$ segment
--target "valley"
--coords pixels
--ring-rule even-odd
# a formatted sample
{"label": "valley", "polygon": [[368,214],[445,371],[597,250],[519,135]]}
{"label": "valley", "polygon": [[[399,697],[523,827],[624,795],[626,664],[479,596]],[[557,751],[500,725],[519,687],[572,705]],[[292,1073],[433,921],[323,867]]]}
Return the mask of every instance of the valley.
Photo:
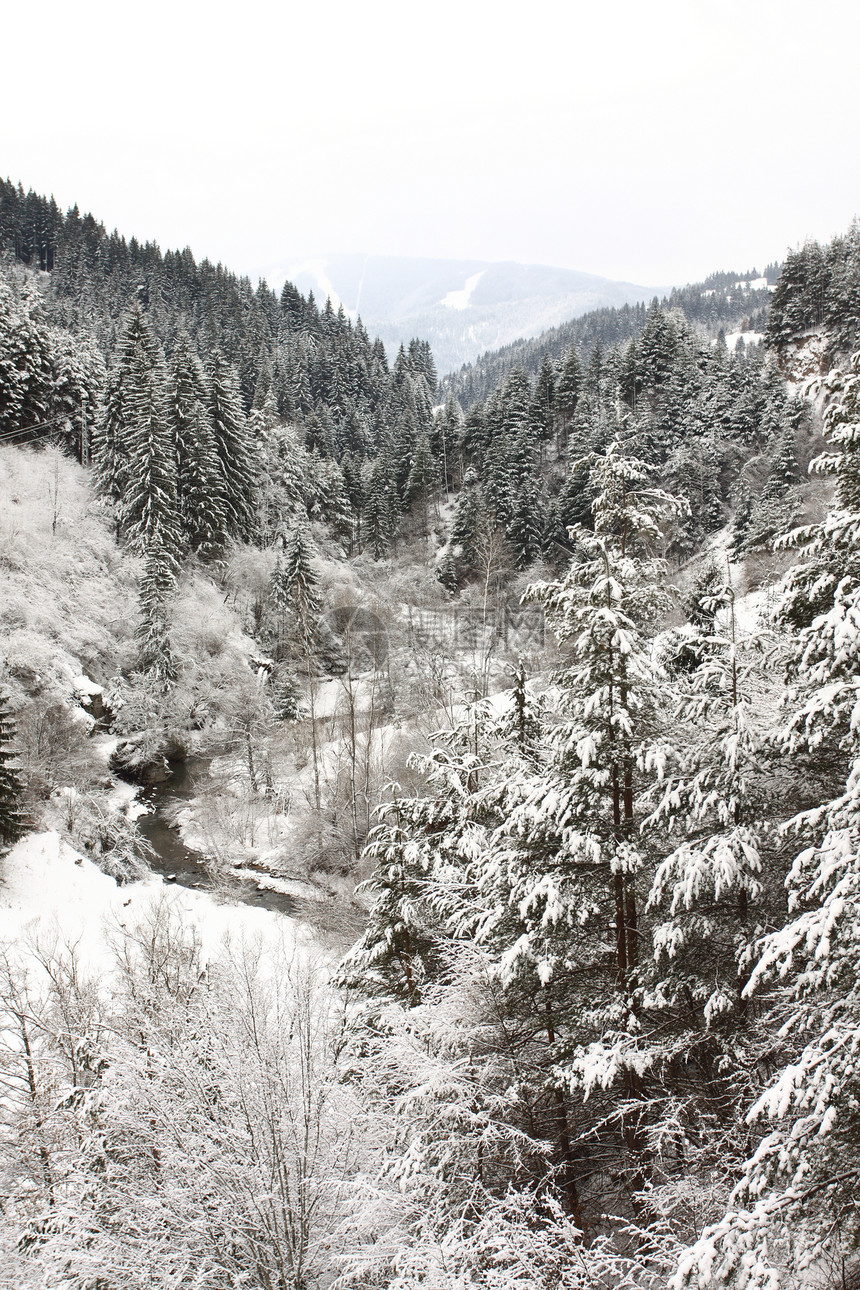
{"label": "valley", "polygon": [[[857,539],[859,229],[754,272],[724,271],[650,301],[593,283],[487,262],[322,265],[341,299],[318,303],[308,275],[272,291],[184,251],[162,252],[8,183],[0,186],[0,943],[0,1256],[16,1290],[214,1290],[246,1285],[268,1290],[566,1290],[736,1285],[741,1290],[826,1283],[856,1260],[858,953]],[[427,320],[450,314],[482,336],[470,311],[486,309],[498,347],[459,365]]]}

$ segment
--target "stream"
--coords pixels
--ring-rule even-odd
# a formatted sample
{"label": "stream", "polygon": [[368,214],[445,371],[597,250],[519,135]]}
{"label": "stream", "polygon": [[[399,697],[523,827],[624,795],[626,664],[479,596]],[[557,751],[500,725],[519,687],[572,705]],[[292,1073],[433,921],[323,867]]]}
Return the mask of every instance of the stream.
{"label": "stream", "polygon": [[148,860],[150,868],[167,882],[191,888],[222,893],[237,901],[295,917],[300,903],[295,897],[276,891],[260,888],[252,881],[241,879],[228,872],[219,880],[212,878],[207,857],[191,848],[184,842],[176,825],[172,822],[176,811],[194,797],[199,779],[206,777],[212,758],[192,757],[182,762],[173,761],[169,763],[172,774],[168,780],[141,790],[138,799],[148,807],[147,813],[137,817],[136,824],[140,833],[153,851]]}

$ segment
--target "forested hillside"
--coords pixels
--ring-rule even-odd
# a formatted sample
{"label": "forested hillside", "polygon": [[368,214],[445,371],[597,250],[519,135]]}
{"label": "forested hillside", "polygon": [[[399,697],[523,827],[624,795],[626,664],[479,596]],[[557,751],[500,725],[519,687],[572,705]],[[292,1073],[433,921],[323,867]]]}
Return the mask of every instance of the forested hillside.
{"label": "forested hillside", "polygon": [[[643,303],[595,310],[548,331],[532,340],[522,340],[485,355],[444,380],[444,390],[455,395],[464,405],[486,399],[512,369],[520,367],[534,379],[544,357],[559,363],[573,346],[578,349],[581,360],[586,361],[596,343],[605,351],[637,337],[644,327],[651,307]],[[702,283],[674,289],[657,304],[664,310],[679,310],[685,318],[714,339],[720,332],[748,331],[758,335],[763,330],[773,286],[779,277],[780,265],[769,264],[760,277],[755,270],[742,274],[723,272],[712,274]]]}
{"label": "forested hillside", "polygon": [[[0,1082],[0,1266],[15,1290],[225,1290],[465,1290],[852,1286],[860,1267],[858,1108],[860,917],[859,721],[860,374],[853,287],[857,234],[791,255],[773,293],[729,275],[651,308],[598,314],[486,364],[480,400],[439,399],[431,350],[419,339],[390,362],[359,325],[286,287],[280,297],[183,253],[161,253],[5,184],[0,209]],[[82,889],[112,921],[105,932],[64,922]],[[192,782],[168,815],[157,794],[186,772]],[[153,817],[174,842],[162,888]],[[765,331],[767,345],[726,344],[720,331]]]}
{"label": "forested hillside", "polygon": [[584,363],[576,343],[556,362],[552,357],[555,342],[549,337],[533,383],[520,366],[513,369],[486,400],[468,408],[459,441],[464,480],[452,526],[452,542],[440,575],[454,588],[476,572],[479,562],[474,535],[497,523],[521,567],[542,558],[556,564],[569,553],[568,527],[578,522],[592,523],[588,457],[620,435],[684,505],[667,535],[667,549],[676,560],[690,555],[734,513],[733,549],[738,553],[762,547],[787,526],[798,503],[797,489],[813,448],[812,427],[802,401],[789,392],[775,362],[757,344],[747,349],[740,338],[732,351],[712,340],[675,309],[667,311],[655,302],[644,316],[636,336],[607,349],[596,339]]}
{"label": "forested hillside", "polygon": [[[0,432],[45,422],[46,417],[79,419],[82,393],[93,417],[97,401],[92,384],[93,345],[109,363],[122,333],[124,313],[135,303],[145,311],[149,328],[169,357],[182,334],[209,360],[217,350],[235,371],[243,409],[299,426],[308,446],[343,466],[355,505],[363,508],[369,481],[360,479],[363,464],[384,454],[394,459],[401,488],[403,466],[423,434],[428,434],[437,380],[430,347],[418,340],[390,364],[381,343],[371,341],[359,320],[355,325],[328,303],[321,309],[287,282],[278,297],[262,283],[257,286],[205,261],[198,265],[190,250],[162,253],[156,245],[127,241],[74,208],[64,216],[53,202],[5,182],[0,183],[0,254],[10,288],[21,282],[21,269],[42,271],[40,277],[27,276],[29,295],[23,307],[28,319],[27,356],[15,360],[29,369],[23,404],[0,410]],[[13,308],[5,297],[4,313]]]}

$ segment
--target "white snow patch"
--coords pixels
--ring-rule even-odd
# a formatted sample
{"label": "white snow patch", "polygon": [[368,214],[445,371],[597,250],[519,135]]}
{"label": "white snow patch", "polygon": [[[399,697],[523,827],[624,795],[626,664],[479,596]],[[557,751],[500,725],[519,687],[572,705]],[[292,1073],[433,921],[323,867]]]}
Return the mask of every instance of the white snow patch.
{"label": "white snow patch", "polygon": [[318,682],[314,698],[314,714],[317,719],[333,717],[340,713],[346,713],[351,703],[357,713],[365,713],[370,711],[374,701],[376,686],[372,677],[365,676],[349,680],[336,678]]}
{"label": "white snow patch", "polygon": [[118,814],[124,815],[128,820],[133,821],[142,815],[150,813],[150,808],[144,803],[139,800],[139,787],[121,780],[117,780],[107,801],[108,809]]}
{"label": "white snow patch", "polygon": [[726,346],[730,351],[734,351],[740,339],[743,339],[745,345],[759,344],[764,341],[764,334],[752,331],[739,332],[731,333],[725,337]]}
{"label": "white snow patch", "polygon": [[100,736],[91,740],[91,746],[95,755],[97,756],[107,764],[117,749],[119,742],[118,737],[112,736]]}
{"label": "white snow patch", "polygon": [[103,687],[97,684],[84,674],[72,677],[72,685],[75,694],[81,698],[90,697],[96,695],[103,695],[104,691]]}
{"label": "white snow patch", "polygon": [[443,298],[441,302],[443,306],[457,310],[464,310],[468,307],[472,295],[485,271],[482,270],[467,278],[463,289],[450,291]]}
{"label": "white snow patch", "polygon": [[160,901],[167,901],[197,927],[205,950],[214,954],[227,938],[250,943],[256,939],[272,945],[285,941],[297,945],[307,939],[296,922],[272,911],[237,903],[219,904],[208,892],[167,886],[157,877],[120,887],[87,858],[75,852],[53,830],[25,837],[0,862],[0,942],[20,943],[32,934],[59,938],[77,946],[88,963],[107,966],[111,960],[109,941],[111,928],[131,924]]}
{"label": "white snow patch", "polygon": [[[736,599],[734,605],[735,628],[737,632],[753,634],[760,628],[773,607],[775,592],[767,588],[749,592]],[[728,631],[730,627],[730,613],[728,608],[721,608],[716,617],[716,622],[723,630]]]}

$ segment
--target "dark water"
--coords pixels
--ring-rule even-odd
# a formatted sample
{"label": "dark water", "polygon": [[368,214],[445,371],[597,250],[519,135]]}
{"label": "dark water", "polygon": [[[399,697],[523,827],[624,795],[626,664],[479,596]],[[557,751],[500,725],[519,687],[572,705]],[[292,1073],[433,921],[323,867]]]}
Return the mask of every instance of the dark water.
{"label": "dark water", "polygon": [[194,796],[198,782],[206,778],[211,759],[198,757],[179,762],[170,762],[171,778],[160,784],[141,790],[140,799],[149,808],[147,814],[139,816],[136,821],[139,831],[154,853],[149,859],[150,868],[167,882],[191,888],[218,891],[237,901],[296,917],[299,902],[291,896],[278,892],[258,889],[255,883],[226,875],[218,883],[211,877],[206,857],[187,846],[172,822],[175,812]]}

